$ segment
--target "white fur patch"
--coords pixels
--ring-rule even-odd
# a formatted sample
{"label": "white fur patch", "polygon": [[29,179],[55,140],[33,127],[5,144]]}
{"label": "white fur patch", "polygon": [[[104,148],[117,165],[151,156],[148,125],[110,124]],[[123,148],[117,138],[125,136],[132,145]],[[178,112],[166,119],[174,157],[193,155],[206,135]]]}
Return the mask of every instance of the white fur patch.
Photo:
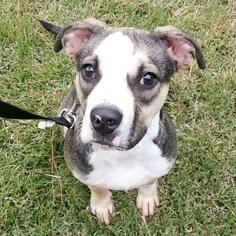
{"label": "white fur patch", "polygon": [[99,68],[102,74],[102,78],[87,98],[87,105],[83,121],[81,133],[81,138],[83,142],[92,142],[92,133],[90,119],[90,111],[97,106],[104,105],[113,106],[117,108],[122,112],[123,116],[122,122],[117,130],[119,134],[118,138],[113,142],[117,145],[123,145],[127,142],[133,121],[134,117],[134,97],[127,83],[127,74],[133,74],[137,68],[141,60],[146,60],[146,57],[143,53],[139,52],[134,53],[134,44],[127,35],[125,35],[121,32],[116,32],[111,34],[101,42],[101,43],[94,52],[98,57],[99,63]]}
{"label": "white fur patch", "polygon": [[89,162],[95,169],[86,177],[81,176],[77,173],[73,173],[75,177],[85,184],[113,190],[127,190],[137,188],[154,180],[168,173],[173,163],[162,156],[162,153],[159,147],[155,144],[153,142],[154,137],[158,134],[159,128],[159,112],[153,120],[147,131],[147,132],[140,142],[133,148],[127,151],[109,150],[104,150],[98,149],[93,151]]}

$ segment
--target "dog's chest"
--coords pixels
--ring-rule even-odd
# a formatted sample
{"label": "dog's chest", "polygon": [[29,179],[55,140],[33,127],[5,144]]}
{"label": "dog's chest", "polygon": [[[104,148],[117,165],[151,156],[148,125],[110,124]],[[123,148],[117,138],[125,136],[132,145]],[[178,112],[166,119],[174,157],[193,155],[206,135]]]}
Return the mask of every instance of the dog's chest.
{"label": "dog's chest", "polygon": [[171,167],[172,163],[168,161],[166,157],[162,157],[160,148],[150,140],[143,140],[134,148],[128,151],[100,150],[94,151],[91,156],[90,163],[93,167],[93,171],[83,180],[86,184],[114,190],[126,190],[136,188],[166,174]]}
{"label": "dog's chest", "polygon": [[146,133],[139,143],[131,149],[126,151],[110,150],[101,149],[101,146],[97,145],[93,145],[93,151],[90,156],[89,163],[94,169],[87,175],[81,175],[80,173],[72,171],[74,176],[85,184],[113,190],[127,190],[137,188],[154,180],[168,173],[174,162],[167,159],[169,158],[164,157],[160,148],[152,140],[158,135],[159,129],[159,113],[154,118]]}

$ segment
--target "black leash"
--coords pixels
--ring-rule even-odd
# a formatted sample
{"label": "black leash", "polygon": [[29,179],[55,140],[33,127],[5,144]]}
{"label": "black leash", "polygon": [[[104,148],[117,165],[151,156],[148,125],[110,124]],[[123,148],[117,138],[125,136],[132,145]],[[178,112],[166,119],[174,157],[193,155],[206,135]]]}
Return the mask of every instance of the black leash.
{"label": "black leash", "polygon": [[0,118],[11,119],[27,119],[25,120],[32,119],[36,119],[54,122],[59,125],[65,126],[68,128],[72,127],[74,121],[74,117],[71,116],[65,112],[62,112],[61,116],[59,117],[46,117],[42,116],[26,111],[8,103],[1,101],[0,102]]}

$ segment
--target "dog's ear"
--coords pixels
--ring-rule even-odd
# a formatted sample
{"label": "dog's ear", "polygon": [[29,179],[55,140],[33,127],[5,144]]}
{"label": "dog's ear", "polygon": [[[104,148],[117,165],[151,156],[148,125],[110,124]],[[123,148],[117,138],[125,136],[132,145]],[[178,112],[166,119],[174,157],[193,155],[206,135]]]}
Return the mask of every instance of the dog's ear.
{"label": "dog's ear", "polygon": [[58,35],[59,33],[62,29],[62,27],[51,23],[43,20],[39,20],[39,21],[44,28],[48,31],[55,35]]}
{"label": "dog's ear", "polygon": [[205,64],[205,60],[202,51],[200,47],[194,40],[183,33],[180,30],[173,26],[169,25],[170,26],[157,27],[154,31],[155,34],[163,41],[167,48],[169,54],[171,58],[175,61],[176,61],[177,66],[177,70],[185,69],[190,67],[190,66],[196,58],[197,62],[197,65],[198,63],[199,68],[204,69],[206,65]]}
{"label": "dog's ear", "polygon": [[69,25],[63,28],[58,34],[55,42],[54,49],[57,53],[58,52],[63,49],[65,49],[65,52],[69,55],[73,57],[78,51],[81,47],[91,36],[94,33],[101,29],[106,27],[106,24],[102,22],[92,18],[90,18],[82,21],[76,22]]}

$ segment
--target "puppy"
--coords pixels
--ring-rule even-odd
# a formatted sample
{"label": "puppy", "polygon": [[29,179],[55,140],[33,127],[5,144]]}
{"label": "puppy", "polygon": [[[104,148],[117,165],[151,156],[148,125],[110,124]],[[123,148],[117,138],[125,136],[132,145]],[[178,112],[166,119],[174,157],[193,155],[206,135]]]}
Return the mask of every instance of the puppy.
{"label": "puppy", "polygon": [[74,114],[75,118],[73,126],[69,129],[64,128],[63,132],[65,137],[64,148],[65,160],[72,173],[78,180],[87,185],[91,191],[90,208],[92,213],[98,217],[103,223],[108,224],[114,209],[111,190],[124,190],[137,189],[137,207],[145,218],[153,215],[155,209],[159,204],[157,189],[157,179],[167,174],[173,165],[176,157],[176,138],[175,129],[167,115],[163,112],[162,108],[168,94],[170,77],[177,71],[189,68],[195,59],[201,69],[205,69],[205,61],[201,49],[195,41],[173,26],[158,27],[153,31],[149,32],[132,28],[119,28],[109,27],[104,23],[94,19],[86,19],[70,24],[63,28],[44,21],[40,21],[46,29],[57,35],[54,48],[56,52],[63,50],[75,60],[77,71],[75,84],[62,104],[60,110],[68,111]]}

